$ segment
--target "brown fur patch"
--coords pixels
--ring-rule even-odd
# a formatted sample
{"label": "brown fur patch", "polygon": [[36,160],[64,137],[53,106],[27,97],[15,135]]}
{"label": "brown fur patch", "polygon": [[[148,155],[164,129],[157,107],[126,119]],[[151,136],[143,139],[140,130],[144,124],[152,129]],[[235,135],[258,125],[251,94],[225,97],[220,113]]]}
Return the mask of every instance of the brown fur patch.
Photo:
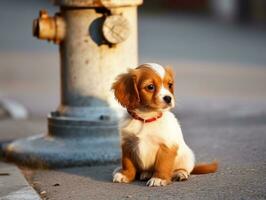
{"label": "brown fur patch", "polygon": [[141,161],[139,159],[138,154],[139,156],[138,148],[135,147],[137,147],[139,142],[139,138],[134,135],[128,135],[128,136],[123,138],[122,144],[122,148],[123,146],[125,152],[127,152],[130,156],[131,159],[134,164],[135,168],[140,169],[140,167]]}
{"label": "brown fur patch", "polygon": [[169,184],[171,181],[173,171],[174,163],[174,162],[177,155],[177,146],[170,148],[163,144],[161,144],[159,150],[158,150],[155,164],[154,168],[154,172],[153,177],[155,177],[160,178],[166,180]]}
{"label": "brown fur patch", "polygon": [[136,169],[134,162],[133,158],[132,160],[131,148],[126,146],[124,143],[122,146],[122,168],[121,173],[126,176],[129,182],[133,181],[135,178],[137,170]]}
{"label": "brown fur patch", "polygon": [[163,82],[165,88],[169,89],[169,90],[173,95],[174,93],[174,73],[172,68],[170,67],[166,67],[165,70],[166,72]]}
{"label": "brown fur patch", "polygon": [[213,173],[217,171],[218,167],[218,163],[215,161],[211,162],[213,163],[201,164],[199,164],[195,165],[194,169],[192,170],[191,174],[202,174]]}
{"label": "brown fur patch", "polygon": [[169,75],[173,80],[175,75],[173,68],[170,66],[166,66],[165,69],[166,73],[169,74]]}
{"label": "brown fur patch", "polygon": [[[160,76],[155,72],[151,69],[148,67],[142,66],[136,69],[137,77],[137,85],[141,102],[140,104],[142,107],[154,109],[158,108],[158,105],[160,108],[160,103],[158,97],[157,99],[157,95],[161,88],[162,84],[162,80]],[[151,84],[153,84],[155,87],[154,91],[150,91],[146,88]]]}
{"label": "brown fur patch", "polygon": [[128,71],[130,72],[119,75],[114,83],[113,82],[112,89],[114,90],[114,94],[119,103],[124,107],[128,108],[129,109],[134,109],[137,107],[138,107],[140,100],[136,82],[136,75],[134,74],[134,70],[130,70]]}

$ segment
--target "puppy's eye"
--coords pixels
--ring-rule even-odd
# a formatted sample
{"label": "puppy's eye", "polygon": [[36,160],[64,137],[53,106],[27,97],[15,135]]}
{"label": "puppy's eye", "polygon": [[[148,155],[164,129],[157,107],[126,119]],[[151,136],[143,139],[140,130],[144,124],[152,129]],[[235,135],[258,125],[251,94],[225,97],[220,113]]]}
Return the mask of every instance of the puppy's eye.
{"label": "puppy's eye", "polygon": [[169,89],[172,89],[173,85],[173,83],[169,83],[168,85]]}
{"label": "puppy's eye", "polygon": [[148,85],[146,88],[148,89],[146,90],[153,91],[155,90],[155,86],[152,84]]}

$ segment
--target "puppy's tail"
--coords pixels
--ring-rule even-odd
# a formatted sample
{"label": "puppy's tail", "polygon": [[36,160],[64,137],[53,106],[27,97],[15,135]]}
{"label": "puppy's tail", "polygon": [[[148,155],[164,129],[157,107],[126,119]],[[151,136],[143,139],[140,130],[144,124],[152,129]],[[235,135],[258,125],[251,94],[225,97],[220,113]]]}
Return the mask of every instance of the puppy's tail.
{"label": "puppy's tail", "polygon": [[211,162],[213,163],[204,163],[195,165],[193,170],[192,170],[191,174],[204,174],[213,173],[217,171],[218,167],[218,162],[216,161]]}

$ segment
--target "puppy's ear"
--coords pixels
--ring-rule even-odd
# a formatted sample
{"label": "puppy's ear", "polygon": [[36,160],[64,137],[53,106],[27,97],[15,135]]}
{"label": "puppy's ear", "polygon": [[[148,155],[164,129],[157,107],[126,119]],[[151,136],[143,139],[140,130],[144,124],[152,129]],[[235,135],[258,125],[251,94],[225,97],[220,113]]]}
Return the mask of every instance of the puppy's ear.
{"label": "puppy's ear", "polygon": [[173,80],[175,75],[173,68],[170,66],[166,66],[165,68],[166,72],[170,75]]}
{"label": "puppy's ear", "polygon": [[168,80],[169,82],[169,78],[170,76],[170,79],[173,85],[170,87],[169,88],[170,91],[173,95],[174,93],[174,76],[175,76],[173,68],[171,66],[167,66],[166,65],[165,70],[167,74],[169,77],[168,76]]}
{"label": "puppy's ear", "polygon": [[137,76],[135,75],[133,70],[129,70],[129,72],[124,74],[119,75],[114,83],[113,82],[112,89],[114,90],[114,94],[119,103],[124,107],[128,109],[134,109],[139,106],[140,100],[140,99],[137,87]]}

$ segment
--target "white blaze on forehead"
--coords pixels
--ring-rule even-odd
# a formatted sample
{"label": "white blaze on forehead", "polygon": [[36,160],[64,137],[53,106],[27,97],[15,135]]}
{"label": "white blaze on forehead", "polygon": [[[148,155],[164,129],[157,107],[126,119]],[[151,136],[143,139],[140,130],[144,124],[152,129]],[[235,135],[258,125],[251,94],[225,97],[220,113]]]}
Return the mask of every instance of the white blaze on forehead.
{"label": "white blaze on forehead", "polygon": [[164,97],[166,96],[170,96],[172,99],[171,103],[171,107],[174,107],[175,105],[174,98],[173,94],[168,90],[170,89],[165,88],[163,84],[162,85],[162,86],[160,90],[157,95],[158,95],[159,99],[163,102],[164,102]]}
{"label": "white blaze on forehead", "polygon": [[162,85],[162,86],[158,94],[158,96],[162,97],[163,98],[165,96],[172,96],[171,92]]}
{"label": "white blaze on forehead", "polygon": [[147,63],[143,64],[145,65],[153,70],[163,79],[165,75],[165,70],[161,65],[154,63]]}

